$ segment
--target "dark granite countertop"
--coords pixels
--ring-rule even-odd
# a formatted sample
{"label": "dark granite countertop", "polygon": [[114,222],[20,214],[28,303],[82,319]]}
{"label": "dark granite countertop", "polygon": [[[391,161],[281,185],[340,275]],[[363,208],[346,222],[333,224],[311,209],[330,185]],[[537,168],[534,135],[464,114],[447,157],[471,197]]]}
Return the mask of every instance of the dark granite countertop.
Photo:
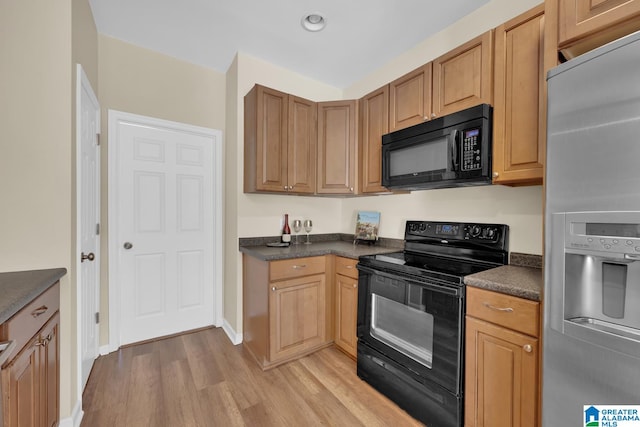
{"label": "dark granite countertop", "polygon": [[464,277],[464,283],[467,285],[485,289],[519,297],[535,301],[541,301],[541,296],[543,285],[543,278],[542,269],[532,267],[512,265],[506,265]]}
{"label": "dark granite countertop", "polygon": [[15,314],[45,291],[66,274],[67,270],[64,268],[58,268],[54,269],[36,270],[0,273],[0,324],[11,318]]}
{"label": "dark granite countertop", "polygon": [[293,244],[288,247],[281,248],[275,247],[267,247],[266,245],[246,246],[240,246],[239,250],[244,253],[260,260],[269,261],[296,258],[327,255],[332,254],[344,257],[355,259],[363,255],[395,252],[403,249],[398,247],[360,244],[354,245],[353,243],[339,240],[333,241],[321,241],[313,242],[309,245],[301,243],[296,245]]}

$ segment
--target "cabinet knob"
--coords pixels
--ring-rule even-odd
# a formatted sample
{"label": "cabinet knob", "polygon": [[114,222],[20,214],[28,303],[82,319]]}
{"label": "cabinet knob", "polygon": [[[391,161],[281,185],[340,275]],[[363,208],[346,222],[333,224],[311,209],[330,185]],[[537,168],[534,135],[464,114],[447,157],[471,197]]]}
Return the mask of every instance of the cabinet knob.
{"label": "cabinet knob", "polygon": [[270,289],[275,292],[277,289],[275,286]]}
{"label": "cabinet knob", "polygon": [[434,113],[432,113],[431,116],[431,118],[435,118],[438,116]]}
{"label": "cabinet knob", "polygon": [[497,178],[499,177],[499,173],[497,172],[493,172],[492,176],[493,178]]}
{"label": "cabinet knob", "polygon": [[286,185],[283,187],[286,192],[288,190],[288,186]]}
{"label": "cabinet knob", "polygon": [[353,284],[353,287],[354,289],[357,288],[357,284]]}
{"label": "cabinet knob", "polygon": [[527,344],[523,346],[523,350],[527,353],[531,353],[532,351],[532,346],[529,344]]}

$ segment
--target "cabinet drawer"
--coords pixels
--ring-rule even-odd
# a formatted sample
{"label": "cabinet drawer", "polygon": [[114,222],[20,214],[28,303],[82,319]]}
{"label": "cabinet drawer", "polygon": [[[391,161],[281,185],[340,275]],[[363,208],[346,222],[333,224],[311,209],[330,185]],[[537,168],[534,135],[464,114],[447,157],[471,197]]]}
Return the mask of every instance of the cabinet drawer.
{"label": "cabinet drawer", "polygon": [[359,260],[349,258],[339,257],[335,257],[335,273],[346,276],[354,279],[358,279],[358,272],[356,266]]}
{"label": "cabinet drawer", "polygon": [[270,261],[270,273],[269,275],[270,281],[275,281],[315,274],[321,274],[325,272],[325,256],[319,256],[317,257],[311,257],[291,259],[275,261]]}
{"label": "cabinet drawer", "polygon": [[[14,340],[16,344],[12,354],[17,354],[38,332],[45,324],[59,309],[59,281],[22,309],[7,321],[0,328],[0,340]],[[9,361],[12,357],[13,356],[9,356]]]}
{"label": "cabinet drawer", "polygon": [[539,337],[539,324],[540,308],[538,302],[528,300],[508,295],[467,286],[467,315],[472,316],[517,331],[533,336]]}

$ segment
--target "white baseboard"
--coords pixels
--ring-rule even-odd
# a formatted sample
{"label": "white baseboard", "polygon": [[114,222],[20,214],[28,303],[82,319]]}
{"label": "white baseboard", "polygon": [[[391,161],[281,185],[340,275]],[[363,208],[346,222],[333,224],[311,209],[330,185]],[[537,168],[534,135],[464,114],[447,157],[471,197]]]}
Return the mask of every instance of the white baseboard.
{"label": "white baseboard", "polygon": [[228,337],[234,345],[237,345],[242,343],[243,339],[242,333],[237,333],[231,326],[226,319],[223,319],[223,323],[222,327],[224,331]]}
{"label": "white baseboard", "polygon": [[79,427],[81,423],[83,417],[82,404],[82,400],[77,400],[72,412],[71,416],[67,418],[61,419],[59,423],[59,427]]}
{"label": "white baseboard", "polygon": [[109,354],[111,352],[110,347],[109,345],[104,345],[100,347],[99,348],[99,354],[102,356]]}

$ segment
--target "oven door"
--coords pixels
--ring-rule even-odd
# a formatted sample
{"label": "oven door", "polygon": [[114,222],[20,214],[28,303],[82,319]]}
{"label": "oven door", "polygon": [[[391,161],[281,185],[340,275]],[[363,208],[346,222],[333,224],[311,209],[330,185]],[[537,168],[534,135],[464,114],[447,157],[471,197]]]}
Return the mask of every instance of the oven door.
{"label": "oven door", "polygon": [[429,282],[401,276],[393,272],[387,272],[359,265],[358,324],[357,328],[359,344],[371,347],[425,380],[434,382],[456,395],[461,395],[463,314],[464,310],[463,288],[435,281]]}

